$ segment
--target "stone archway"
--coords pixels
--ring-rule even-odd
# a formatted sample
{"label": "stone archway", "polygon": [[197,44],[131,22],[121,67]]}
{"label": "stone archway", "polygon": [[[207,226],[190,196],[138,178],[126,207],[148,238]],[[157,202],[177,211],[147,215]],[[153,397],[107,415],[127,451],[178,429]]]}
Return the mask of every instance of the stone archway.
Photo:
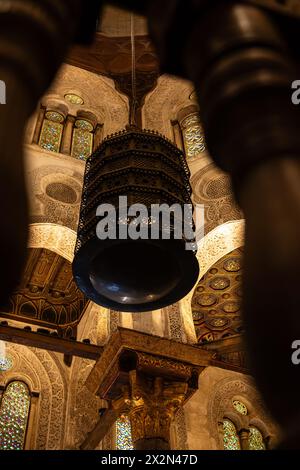
{"label": "stone archway", "polygon": [[29,237],[28,248],[45,248],[58,254],[72,263],[77,235],[78,234],[69,228],[60,225],[47,223],[38,223],[29,225]]}
{"label": "stone archway", "polygon": [[0,384],[4,386],[11,380],[22,380],[27,383],[31,391],[37,393],[39,397],[34,397],[34,401],[30,417],[32,425],[29,427],[30,437],[28,441],[28,445],[30,449],[43,450],[59,450],[64,448],[66,406],[67,396],[67,379],[63,369],[57,357],[52,353],[34,348],[8,343],[7,348],[8,354],[13,358],[13,366],[11,370],[1,373]]}

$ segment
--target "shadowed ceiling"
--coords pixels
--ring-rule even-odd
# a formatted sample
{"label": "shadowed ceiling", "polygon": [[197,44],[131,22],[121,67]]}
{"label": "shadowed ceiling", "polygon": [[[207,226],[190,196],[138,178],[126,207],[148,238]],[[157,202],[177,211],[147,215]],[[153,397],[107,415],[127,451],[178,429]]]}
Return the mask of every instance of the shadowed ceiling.
{"label": "shadowed ceiling", "polygon": [[[69,64],[87,70],[94,73],[106,76],[114,80],[117,90],[125,94],[132,100],[132,56],[131,33],[131,14],[117,8],[108,7],[103,10],[102,20],[99,24],[98,32],[96,33],[93,44],[89,46],[76,46],[72,48],[69,55],[65,61]],[[141,17],[134,15],[135,54],[136,74],[137,119],[140,120],[139,114],[144,102],[145,96],[155,88],[158,78],[160,74],[158,60],[153,46],[149,38],[145,20]]]}
{"label": "shadowed ceiling", "polygon": [[[103,10],[101,19],[98,30],[102,33],[108,36],[113,37],[123,37],[130,36],[131,32],[131,13],[114,6],[106,6]],[[134,31],[137,36],[143,36],[148,35],[147,23],[146,19],[142,17],[135,14],[133,18],[134,24]]]}
{"label": "shadowed ceiling", "polygon": [[36,324],[40,326],[57,329],[64,337],[67,330],[72,334],[74,329],[80,320],[85,308],[87,301],[76,285],[72,273],[72,267],[70,262],[53,252],[46,249],[29,249],[27,262],[21,282],[7,305],[0,308],[0,316],[28,323]]}

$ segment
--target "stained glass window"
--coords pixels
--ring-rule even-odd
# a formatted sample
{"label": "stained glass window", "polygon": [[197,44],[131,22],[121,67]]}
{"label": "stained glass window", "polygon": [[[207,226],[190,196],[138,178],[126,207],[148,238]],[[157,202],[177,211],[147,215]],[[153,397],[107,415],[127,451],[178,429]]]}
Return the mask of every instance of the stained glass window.
{"label": "stained glass window", "polygon": [[93,126],[90,122],[83,119],[78,119],[75,123],[75,125],[73,133],[72,150],[71,152],[72,156],[81,160],[85,160],[91,155],[93,148],[93,130],[94,130]]}
{"label": "stained glass window", "polygon": [[64,96],[65,100],[71,103],[71,104],[78,105],[82,105],[84,104],[84,100],[78,95],[71,93],[69,93]]}
{"label": "stained glass window", "polygon": [[5,357],[0,357],[0,371],[2,371],[2,372],[10,370],[13,366],[13,361],[11,357],[7,356]]}
{"label": "stained glass window", "polygon": [[0,341],[0,371],[4,372],[10,370],[13,366],[13,362],[12,358],[8,355],[7,356],[6,348],[6,344],[4,341]]}
{"label": "stained glass window", "polygon": [[190,115],[183,120],[181,124],[182,128],[185,146],[186,152],[187,157],[194,157],[200,154],[205,151],[206,147],[205,142],[204,133],[197,113]]}
{"label": "stained glass window", "polygon": [[132,441],[131,431],[131,427],[129,418],[125,416],[122,416],[117,420],[116,425],[116,432],[117,436],[116,443],[117,450],[132,450],[134,449]]}
{"label": "stained glass window", "polygon": [[266,450],[266,448],[263,437],[260,431],[255,427],[250,427],[249,440],[249,450]]}
{"label": "stained glass window", "polygon": [[238,412],[243,415],[247,415],[248,413],[248,412],[247,408],[245,404],[238,400],[233,400],[233,406],[237,412]]}
{"label": "stained glass window", "polygon": [[49,151],[55,152],[59,152],[62,138],[63,130],[64,116],[57,112],[53,111],[49,111],[45,113],[45,117],[42,128],[39,143],[39,145],[43,148]]}
{"label": "stained glass window", "polygon": [[223,429],[224,449],[227,450],[241,450],[240,443],[236,428],[233,422],[227,419],[224,419],[223,424]]}
{"label": "stained glass window", "polygon": [[30,404],[30,394],[27,386],[23,382],[15,381],[10,383],[9,383],[2,397],[0,411],[0,450],[22,450],[24,447]]}

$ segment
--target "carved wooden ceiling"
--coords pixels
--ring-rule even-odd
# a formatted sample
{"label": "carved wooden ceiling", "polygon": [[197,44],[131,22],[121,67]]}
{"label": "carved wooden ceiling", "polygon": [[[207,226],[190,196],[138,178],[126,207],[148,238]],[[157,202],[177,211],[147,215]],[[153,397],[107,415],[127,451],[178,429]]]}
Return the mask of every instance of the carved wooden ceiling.
{"label": "carved wooden ceiling", "polygon": [[[131,32],[131,17],[132,13],[128,11],[115,6],[109,5],[104,5],[100,18],[98,30],[104,34],[111,37],[123,37],[130,36]],[[135,14],[133,16],[134,27],[134,31],[136,36],[144,36],[148,34],[147,19],[139,15]]]}
{"label": "carved wooden ceiling", "polygon": [[[132,107],[133,100],[132,91],[132,59],[131,26],[133,26],[135,41],[136,93],[136,120],[138,125],[142,125],[141,111],[146,95],[156,87],[158,78],[160,74],[158,60],[155,51],[148,34],[147,23],[144,17],[136,15],[131,16],[131,13],[114,6],[106,6],[103,10],[96,35],[93,43],[89,46],[74,46],[66,60],[68,64],[87,70],[96,74],[107,76],[115,81],[116,87],[118,91],[128,96]],[[130,23],[133,18],[133,25]]]}
{"label": "carved wooden ceiling", "polygon": [[[76,46],[72,49],[66,61],[69,64],[89,71],[98,74],[107,76],[115,81],[117,90],[127,95],[132,102],[132,56],[131,41],[130,37],[109,37],[97,31],[93,44],[90,47]],[[148,36],[136,36],[135,41],[136,50],[135,54],[136,62],[136,82],[137,108],[137,119],[140,124],[140,110],[143,105],[146,95],[155,88],[159,74],[159,67],[157,58],[152,44]]]}
{"label": "carved wooden ceiling", "polygon": [[193,317],[197,335],[198,343],[205,343],[210,342],[241,333],[243,329],[240,313],[241,299],[242,259],[243,250],[240,248],[227,255],[216,263],[203,277],[200,281],[195,291],[192,302]]}
{"label": "carved wooden ceiling", "polygon": [[[97,32],[93,43],[90,47],[84,46],[76,46],[72,48],[67,59],[67,63],[87,70],[94,73],[110,76],[114,74],[126,74],[132,71],[132,56],[131,41],[130,37],[110,37]],[[158,61],[152,44],[148,36],[137,36],[135,40],[136,54],[136,68],[137,72],[159,72]]]}
{"label": "carved wooden ceiling", "polygon": [[29,249],[27,261],[22,280],[18,288],[15,292],[6,306],[0,307],[0,317],[16,320],[49,328],[57,329],[62,336],[74,335],[74,331],[83,314],[87,301],[85,297],[77,287],[73,278],[71,263],[53,252],[46,249]]}

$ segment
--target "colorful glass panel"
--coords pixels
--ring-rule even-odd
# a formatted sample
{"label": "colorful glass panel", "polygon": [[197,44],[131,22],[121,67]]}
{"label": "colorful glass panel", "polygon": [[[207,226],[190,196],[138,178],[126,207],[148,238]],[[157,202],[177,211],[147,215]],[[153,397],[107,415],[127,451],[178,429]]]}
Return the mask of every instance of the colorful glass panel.
{"label": "colorful glass panel", "polygon": [[226,419],[223,422],[223,431],[224,449],[227,450],[240,450],[241,448],[239,439],[235,425],[230,420]]}
{"label": "colorful glass panel", "polygon": [[266,450],[266,447],[264,442],[263,437],[261,433],[258,429],[254,427],[250,427],[249,440],[249,450]]}
{"label": "colorful glass panel", "polygon": [[71,104],[78,105],[82,105],[84,104],[84,100],[78,95],[71,93],[69,93],[64,96],[65,100],[71,103]]}
{"label": "colorful glass panel", "polygon": [[233,400],[233,406],[237,412],[243,415],[247,415],[248,413],[248,412],[247,408],[245,404],[238,400]]}
{"label": "colorful glass panel", "polygon": [[93,125],[89,122],[82,119],[76,120],[75,127],[73,133],[72,151],[71,152],[72,156],[81,160],[85,160],[91,155],[93,148]]}
{"label": "colorful glass panel", "polygon": [[194,114],[189,116],[182,121],[182,127],[185,145],[186,153],[187,157],[194,157],[204,152],[206,148],[205,141],[204,133],[197,114]]}
{"label": "colorful glass panel", "polygon": [[23,382],[15,381],[8,385],[2,397],[0,411],[0,450],[22,450],[24,447],[30,404],[30,396],[28,388]]}
{"label": "colorful glass panel", "polygon": [[13,361],[11,357],[7,356],[5,357],[0,357],[0,371],[4,372],[10,370],[13,366]]}
{"label": "colorful glass panel", "polygon": [[64,117],[59,113],[52,111],[50,111],[45,114],[45,118],[43,124],[39,142],[39,145],[43,148],[49,151],[55,152],[59,152],[62,138]]}
{"label": "colorful glass panel", "polygon": [[131,428],[131,426],[129,418],[125,416],[123,416],[117,420],[116,425],[117,440],[116,444],[117,450],[132,450],[134,449],[132,441]]}

